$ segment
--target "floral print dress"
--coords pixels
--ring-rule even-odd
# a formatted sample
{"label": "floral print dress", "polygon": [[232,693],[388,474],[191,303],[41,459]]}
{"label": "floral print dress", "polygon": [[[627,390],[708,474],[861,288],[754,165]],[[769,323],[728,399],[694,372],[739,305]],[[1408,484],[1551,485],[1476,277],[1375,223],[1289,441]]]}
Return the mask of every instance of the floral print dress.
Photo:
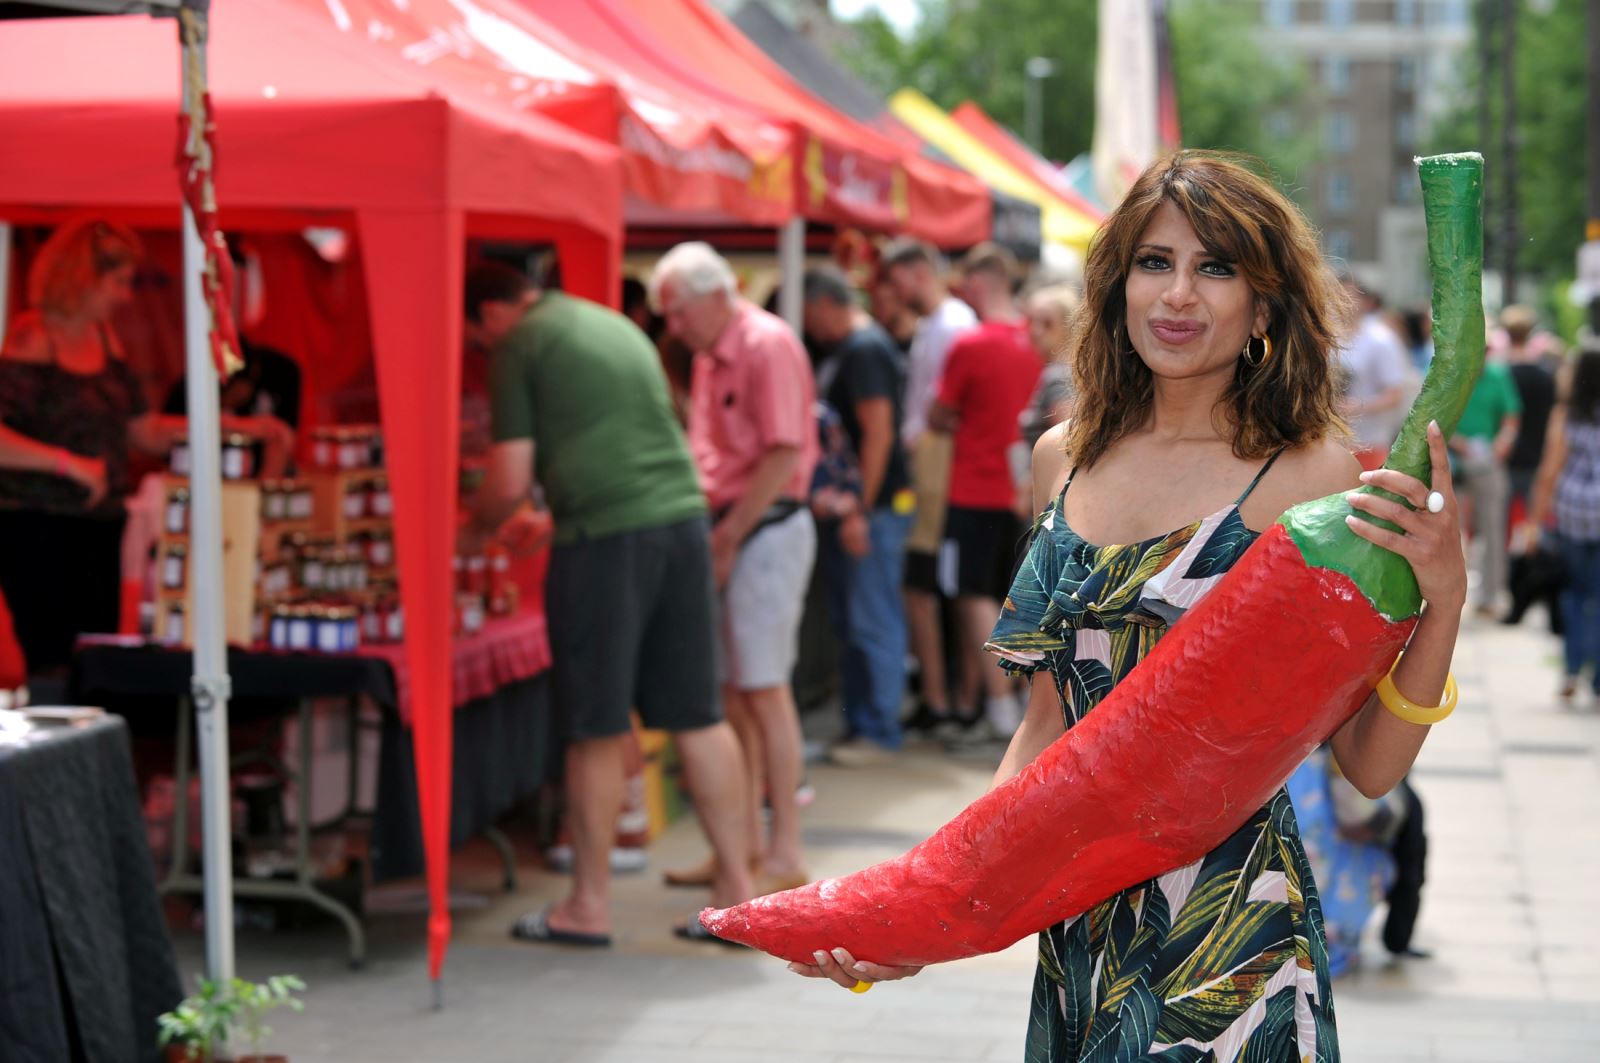
{"label": "floral print dress", "polygon": [[[1335,1063],[1339,1059],[1319,899],[1289,799],[1282,789],[1243,826],[1201,860],[1126,889],[1041,934],[1025,1059],[1030,1063]],[[1066,728],[1071,728],[1141,661],[1167,629],[1226,573],[1256,539],[1238,509],[1272,464],[1270,460],[1236,503],[1191,525],[1140,543],[1100,547],[1086,542],[1068,526],[1063,509],[1068,484],[1036,521],[1030,545],[988,645],[1012,672],[1049,674],[1056,687]]]}

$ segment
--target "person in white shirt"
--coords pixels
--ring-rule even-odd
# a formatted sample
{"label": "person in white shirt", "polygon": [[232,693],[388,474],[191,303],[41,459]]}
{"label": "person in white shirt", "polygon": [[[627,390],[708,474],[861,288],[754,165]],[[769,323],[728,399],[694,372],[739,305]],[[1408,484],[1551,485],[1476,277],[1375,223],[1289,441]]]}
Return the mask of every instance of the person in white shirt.
{"label": "person in white shirt", "polygon": [[905,604],[912,649],[920,665],[922,703],[907,723],[907,728],[929,732],[952,717],[945,669],[938,591],[937,555],[943,539],[952,452],[951,435],[928,431],[927,416],[936,394],[948,351],[955,338],[978,324],[974,310],[948,293],[941,256],[930,245],[905,238],[891,243],[882,253],[880,266],[884,279],[902,300],[921,316],[910,350],[901,431],[910,461],[917,511],[908,539],[905,575]]}
{"label": "person in white shirt", "polygon": [[1345,278],[1345,287],[1361,313],[1348,341],[1336,357],[1346,381],[1340,409],[1351,428],[1357,448],[1357,456],[1364,468],[1373,469],[1381,466],[1399,430],[1411,398],[1415,397],[1418,381],[1404,343],[1381,316],[1382,300],[1351,278]]}

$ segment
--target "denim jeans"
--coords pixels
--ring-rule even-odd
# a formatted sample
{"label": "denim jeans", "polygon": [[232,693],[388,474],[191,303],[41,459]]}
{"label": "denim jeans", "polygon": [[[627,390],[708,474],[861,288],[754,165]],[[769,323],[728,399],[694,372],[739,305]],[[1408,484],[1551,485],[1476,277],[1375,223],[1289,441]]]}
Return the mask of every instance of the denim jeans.
{"label": "denim jeans", "polygon": [[821,532],[830,614],[842,645],[841,681],[843,706],[849,731],[890,749],[898,749],[904,742],[899,720],[906,682],[907,630],[901,594],[905,551],[912,518],[881,507],[868,515],[871,550],[865,558],[853,558],[840,546],[837,525],[830,522]]}
{"label": "denim jeans", "polygon": [[1586,663],[1595,664],[1597,669],[1594,679],[1596,689],[1600,691],[1600,540],[1582,540],[1558,534],[1556,538],[1559,550],[1567,571],[1567,583],[1560,596],[1564,625],[1565,670],[1568,676],[1578,676]]}

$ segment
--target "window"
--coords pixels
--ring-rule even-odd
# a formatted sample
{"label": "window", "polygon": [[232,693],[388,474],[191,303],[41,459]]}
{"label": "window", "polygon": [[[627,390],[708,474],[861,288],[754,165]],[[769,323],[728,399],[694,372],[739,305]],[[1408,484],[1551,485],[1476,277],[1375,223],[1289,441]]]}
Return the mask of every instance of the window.
{"label": "window", "polygon": [[1342,111],[1335,111],[1327,114],[1324,125],[1324,142],[1326,150],[1332,154],[1343,154],[1351,152],[1354,148],[1354,126],[1350,113]]}
{"label": "window", "polygon": [[1415,116],[1412,112],[1402,111],[1395,116],[1394,134],[1395,144],[1399,148],[1409,150],[1415,146]]}
{"label": "window", "polygon": [[1337,260],[1341,263],[1347,263],[1351,254],[1351,237],[1348,229],[1336,228],[1327,231],[1324,236],[1325,251],[1328,258]]}
{"label": "window", "polygon": [[1394,9],[1394,21],[1397,26],[1407,27],[1416,25],[1416,0],[1395,0]]}
{"label": "window", "polygon": [[1332,213],[1344,214],[1350,211],[1352,203],[1352,188],[1350,176],[1344,173],[1333,173],[1328,178],[1326,188],[1326,208]]}
{"label": "window", "polygon": [[1324,20],[1327,25],[1334,27],[1346,27],[1351,25],[1353,21],[1354,0],[1324,0]]}
{"label": "window", "polygon": [[1414,90],[1416,85],[1417,63],[1416,58],[1398,58],[1395,68],[1395,81],[1397,89],[1404,91]]}
{"label": "window", "polygon": [[1324,60],[1324,85],[1330,95],[1343,95],[1349,93],[1351,86],[1351,64],[1349,58],[1342,56],[1330,56]]}
{"label": "window", "polygon": [[1293,25],[1295,20],[1295,0],[1265,0],[1265,19],[1268,26],[1275,28],[1285,28]]}

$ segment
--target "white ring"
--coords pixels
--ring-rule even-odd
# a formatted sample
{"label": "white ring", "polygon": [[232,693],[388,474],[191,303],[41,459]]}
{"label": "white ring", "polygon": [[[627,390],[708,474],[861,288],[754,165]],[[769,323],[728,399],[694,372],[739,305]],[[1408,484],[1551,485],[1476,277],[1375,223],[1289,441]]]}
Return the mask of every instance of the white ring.
{"label": "white ring", "polygon": [[1426,506],[1429,512],[1435,514],[1442,512],[1445,507],[1445,499],[1441,492],[1437,491],[1431,491],[1427,497],[1426,502]]}

